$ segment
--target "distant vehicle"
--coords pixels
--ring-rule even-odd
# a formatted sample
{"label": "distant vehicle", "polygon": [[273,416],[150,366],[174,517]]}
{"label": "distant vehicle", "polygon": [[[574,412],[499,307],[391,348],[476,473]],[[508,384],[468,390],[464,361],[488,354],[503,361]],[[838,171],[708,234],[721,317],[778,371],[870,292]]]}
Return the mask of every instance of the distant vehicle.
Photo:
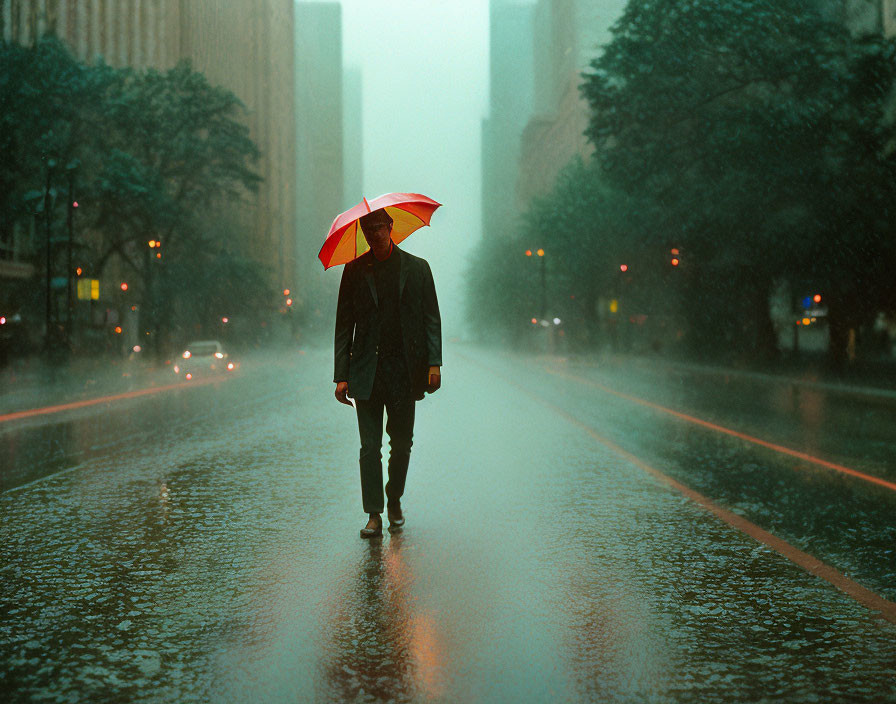
{"label": "distant vehicle", "polygon": [[220,342],[212,340],[194,341],[188,344],[181,356],[182,360],[174,365],[174,372],[189,381],[198,376],[204,377],[215,374],[225,374],[234,370],[238,365],[233,361]]}

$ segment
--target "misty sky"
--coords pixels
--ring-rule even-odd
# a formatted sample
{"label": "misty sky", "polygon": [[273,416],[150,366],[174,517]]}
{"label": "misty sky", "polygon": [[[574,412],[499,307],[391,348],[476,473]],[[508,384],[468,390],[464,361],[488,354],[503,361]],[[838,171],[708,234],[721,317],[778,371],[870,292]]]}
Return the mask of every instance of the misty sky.
{"label": "misty sky", "polygon": [[462,331],[463,293],[461,278],[471,246],[480,238],[481,187],[480,148],[481,121],[487,109],[488,79],[488,0],[452,0],[443,3],[430,0],[342,0],[344,64],[361,67],[363,88],[364,189],[367,197],[393,191],[421,192],[444,204],[433,217],[433,226],[416,232],[401,246],[427,259],[434,271],[446,336],[455,335]]}

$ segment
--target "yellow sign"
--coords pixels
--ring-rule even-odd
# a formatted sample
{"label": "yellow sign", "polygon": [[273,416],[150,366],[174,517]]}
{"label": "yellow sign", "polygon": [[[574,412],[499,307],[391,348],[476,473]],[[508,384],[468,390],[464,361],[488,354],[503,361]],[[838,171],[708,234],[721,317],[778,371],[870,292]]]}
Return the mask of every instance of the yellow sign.
{"label": "yellow sign", "polygon": [[77,282],[77,296],[78,300],[98,300],[99,296],[99,280],[95,279],[79,279]]}
{"label": "yellow sign", "polygon": [[618,313],[619,306],[618,301],[617,299],[612,299],[609,305],[609,309],[611,313]]}

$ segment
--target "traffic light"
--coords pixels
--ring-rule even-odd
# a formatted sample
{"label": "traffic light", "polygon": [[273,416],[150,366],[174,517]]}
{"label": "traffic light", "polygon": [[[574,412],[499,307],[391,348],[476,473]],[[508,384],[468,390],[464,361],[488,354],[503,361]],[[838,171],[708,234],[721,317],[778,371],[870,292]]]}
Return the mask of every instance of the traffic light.
{"label": "traffic light", "polygon": [[677,248],[672,248],[670,251],[670,264],[674,267],[680,266],[681,261],[680,254],[680,250]]}

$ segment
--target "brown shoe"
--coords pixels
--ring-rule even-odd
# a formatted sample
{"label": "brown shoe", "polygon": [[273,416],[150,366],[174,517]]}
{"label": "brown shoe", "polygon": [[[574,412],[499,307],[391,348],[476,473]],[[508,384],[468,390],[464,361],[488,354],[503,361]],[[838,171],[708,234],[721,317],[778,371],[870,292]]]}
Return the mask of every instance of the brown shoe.
{"label": "brown shoe", "polygon": [[380,514],[372,513],[366,526],[360,530],[360,538],[367,538],[382,537],[382,520]]}
{"label": "brown shoe", "polygon": [[387,504],[387,512],[389,520],[390,528],[403,526],[405,522],[399,501],[393,504]]}

